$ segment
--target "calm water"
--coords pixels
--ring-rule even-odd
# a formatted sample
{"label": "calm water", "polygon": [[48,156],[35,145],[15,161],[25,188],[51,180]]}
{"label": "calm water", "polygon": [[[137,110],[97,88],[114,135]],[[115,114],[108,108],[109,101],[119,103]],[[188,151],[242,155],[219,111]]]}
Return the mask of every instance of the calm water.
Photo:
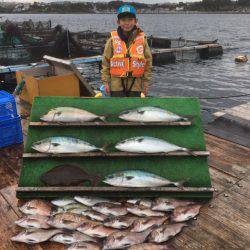
{"label": "calm water", "polygon": [[[191,14],[151,15],[139,15],[139,23],[142,28],[148,35],[152,35],[168,37],[183,37],[193,39],[213,40],[218,38],[220,43],[225,47],[223,56],[220,58],[196,62],[189,62],[166,65],[159,67],[154,67],[153,74],[153,84],[150,91],[150,95],[163,96],[170,96],[174,95],[183,96],[197,96],[201,98],[203,113],[206,120],[210,117],[208,114],[216,110],[240,104],[249,100],[249,96],[218,99],[205,99],[210,98],[234,96],[250,94],[250,62],[241,65],[234,63],[234,57],[239,53],[247,54],[250,60],[250,15],[228,14]],[[21,21],[30,19],[43,21],[51,19],[53,25],[60,24],[72,31],[81,31],[89,29],[101,32],[108,32],[116,27],[116,15],[69,14],[62,15],[48,14],[28,14],[20,15],[14,14],[4,15],[0,15],[15,21]],[[97,81],[99,73],[96,66],[92,66],[88,69],[90,80]]]}

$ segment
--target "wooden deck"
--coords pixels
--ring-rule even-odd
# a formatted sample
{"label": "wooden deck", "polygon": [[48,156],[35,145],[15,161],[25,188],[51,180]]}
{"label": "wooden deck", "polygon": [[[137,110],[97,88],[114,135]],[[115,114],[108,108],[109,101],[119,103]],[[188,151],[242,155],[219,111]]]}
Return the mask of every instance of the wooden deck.
{"label": "wooden deck", "polygon": [[[181,234],[170,241],[171,245],[177,249],[250,249],[250,226],[249,221],[250,207],[249,203],[250,191],[250,148],[231,141],[223,139],[223,133],[217,132],[217,137],[209,133],[214,124],[210,124],[205,136],[206,138],[207,150],[210,151],[209,163],[209,167],[213,185],[215,189],[214,198],[202,208],[200,214],[190,227],[185,228]],[[20,146],[13,146],[0,150],[0,218],[1,222],[0,227],[0,250],[19,249],[17,250],[27,249],[44,250],[53,249],[57,250],[64,249],[64,245],[53,243],[44,243],[34,246],[10,242],[10,238],[20,230],[14,223],[21,215],[17,207],[18,200],[15,197],[15,190],[18,180],[21,163],[20,159],[22,155],[23,145]],[[18,108],[23,118],[22,121],[24,140],[26,138],[29,110],[18,103]],[[233,117],[237,117],[236,112]]]}

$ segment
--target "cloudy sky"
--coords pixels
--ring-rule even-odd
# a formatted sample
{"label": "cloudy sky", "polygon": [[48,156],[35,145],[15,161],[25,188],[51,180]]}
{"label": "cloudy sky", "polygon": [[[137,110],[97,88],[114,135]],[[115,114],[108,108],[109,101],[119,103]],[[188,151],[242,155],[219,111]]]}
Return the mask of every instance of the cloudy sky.
{"label": "cloudy sky", "polygon": [[[185,2],[189,2],[202,1],[200,0],[136,0],[123,0],[126,1],[136,2],[151,3],[167,3],[165,2],[177,3],[181,1]],[[40,2],[50,2],[63,1],[61,0],[13,0],[3,0],[5,2],[35,2],[33,1]],[[71,2],[107,2],[111,0],[101,0],[103,1],[97,0],[75,0]],[[0,4],[1,2],[2,0],[0,0]]]}

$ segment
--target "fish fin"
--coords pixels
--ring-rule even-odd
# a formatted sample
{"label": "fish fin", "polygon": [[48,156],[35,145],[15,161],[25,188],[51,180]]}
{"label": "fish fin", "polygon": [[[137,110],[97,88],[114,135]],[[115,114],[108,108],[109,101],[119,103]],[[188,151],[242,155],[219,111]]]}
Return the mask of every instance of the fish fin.
{"label": "fish fin", "polygon": [[125,176],[126,180],[130,180],[134,178],[134,176],[126,176],[126,178]]}
{"label": "fish fin", "polygon": [[104,122],[106,122],[106,120],[107,116],[99,116],[99,119]]}

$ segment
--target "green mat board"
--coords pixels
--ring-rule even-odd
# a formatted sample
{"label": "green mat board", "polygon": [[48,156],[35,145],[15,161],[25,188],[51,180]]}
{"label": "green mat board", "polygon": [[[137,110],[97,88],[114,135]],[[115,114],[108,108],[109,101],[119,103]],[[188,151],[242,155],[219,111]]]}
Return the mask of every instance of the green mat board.
{"label": "green mat board", "polygon": [[[163,139],[180,146],[188,148],[192,150],[202,151],[206,150],[201,122],[199,101],[195,98],[102,98],[45,97],[36,97],[33,104],[30,121],[35,122],[39,121],[40,116],[44,115],[51,109],[56,107],[65,106],[76,107],[84,109],[99,115],[106,115],[108,122],[119,122],[118,114],[122,111],[142,106],[157,106],[178,114],[184,116],[192,117],[192,125],[183,127],[172,126],[160,127],[80,127],[76,128],[72,127],[29,127],[25,149],[25,153],[36,153],[30,146],[37,141],[52,136],[68,136],[82,139],[99,147],[103,147],[105,144],[107,152],[112,152],[116,151],[114,145],[124,139],[136,136],[151,136]],[[42,187],[46,185],[40,181],[40,175],[58,165],[69,163],[78,165],[86,172],[94,175],[98,174],[102,178],[111,173],[122,170],[131,169],[139,169],[148,171],[164,177],[172,181],[186,180],[185,186],[192,187],[211,187],[211,182],[208,169],[207,157],[201,156],[197,157],[193,156],[187,156],[175,157],[129,157],[105,158],[101,157],[93,158],[82,158],[78,157],[72,158],[24,158],[23,164],[19,181],[19,187]],[[192,198],[197,197],[210,198],[212,194],[208,192],[203,194],[195,193],[189,193],[185,194],[180,192],[174,196],[188,197]],[[55,195],[46,193],[38,192],[33,194],[29,193],[18,192],[19,198],[24,198],[40,196],[47,197]],[[108,186],[101,182],[97,186]],[[90,182],[83,185],[90,186]],[[154,196],[152,193],[147,195]],[[146,192],[143,196],[147,196]]]}

